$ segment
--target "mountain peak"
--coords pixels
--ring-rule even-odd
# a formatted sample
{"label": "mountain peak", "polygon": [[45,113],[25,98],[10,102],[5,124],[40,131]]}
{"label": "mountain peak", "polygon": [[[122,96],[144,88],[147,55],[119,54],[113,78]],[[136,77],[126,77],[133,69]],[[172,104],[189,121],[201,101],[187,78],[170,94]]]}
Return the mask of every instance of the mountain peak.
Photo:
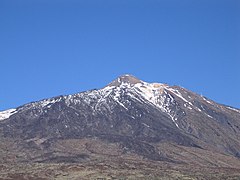
{"label": "mountain peak", "polygon": [[126,83],[124,84],[128,84],[133,85],[138,83],[142,83],[142,81],[132,75],[128,74],[123,74],[125,75],[120,76],[109,84],[108,86],[121,86],[119,85]]}

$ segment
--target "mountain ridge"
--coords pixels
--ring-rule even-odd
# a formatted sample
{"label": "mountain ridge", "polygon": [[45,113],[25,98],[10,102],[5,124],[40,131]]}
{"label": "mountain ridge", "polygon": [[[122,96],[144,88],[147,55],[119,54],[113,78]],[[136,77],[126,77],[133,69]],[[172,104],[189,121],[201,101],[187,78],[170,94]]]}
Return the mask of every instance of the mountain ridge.
{"label": "mountain ridge", "polygon": [[[67,94],[54,96],[46,98],[43,98],[39,100],[36,100],[25,103],[22,105],[16,107],[19,107],[24,106],[24,105],[32,103],[36,103],[42,101],[59,97],[63,97],[71,95],[75,95],[80,93],[89,92],[87,91],[99,90],[95,88],[92,89],[88,90],[86,90],[82,91],[71,94]],[[124,79],[126,77],[131,77],[135,79],[135,81],[145,82],[142,80],[141,80],[130,74],[124,74],[115,79],[107,85],[99,89],[102,89],[108,86],[112,86],[110,85],[118,81],[118,79]],[[223,104],[207,98],[204,96],[197,93],[193,92],[194,93],[197,95],[198,95],[215,103],[220,104],[224,106],[226,106],[235,111],[240,112],[240,108],[235,107],[230,105]],[[156,84],[157,87],[159,84],[171,87],[176,87],[181,88],[187,91],[189,91],[189,90],[181,86],[177,85],[171,85],[164,83],[152,82],[148,84]],[[10,111],[16,109],[13,107],[9,108],[0,110],[0,113],[3,112],[10,110]]]}

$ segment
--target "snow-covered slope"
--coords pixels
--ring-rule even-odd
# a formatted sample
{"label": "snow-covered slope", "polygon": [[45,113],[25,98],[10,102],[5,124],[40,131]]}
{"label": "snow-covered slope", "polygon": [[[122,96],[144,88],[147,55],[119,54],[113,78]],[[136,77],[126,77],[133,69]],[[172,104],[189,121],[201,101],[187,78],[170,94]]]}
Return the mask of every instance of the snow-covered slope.
{"label": "snow-covered slope", "polygon": [[[145,103],[149,103],[160,109],[161,111],[165,113],[170,117],[177,127],[178,127],[177,121],[177,117],[175,117],[175,113],[171,110],[170,106],[175,103],[173,96],[169,92],[168,94],[168,90],[172,91],[168,85],[159,83],[149,83],[139,80],[136,78],[130,75],[125,75],[120,77],[116,80],[106,87],[100,90],[104,95],[104,97],[110,96],[114,93],[113,99],[118,103],[125,108],[126,108],[120,98],[121,97],[120,95],[124,93],[132,98],[138,99],[144,101]],[[181,96],[179,92],[178,96]],[[183,96],[182,99],[184,99]]]}

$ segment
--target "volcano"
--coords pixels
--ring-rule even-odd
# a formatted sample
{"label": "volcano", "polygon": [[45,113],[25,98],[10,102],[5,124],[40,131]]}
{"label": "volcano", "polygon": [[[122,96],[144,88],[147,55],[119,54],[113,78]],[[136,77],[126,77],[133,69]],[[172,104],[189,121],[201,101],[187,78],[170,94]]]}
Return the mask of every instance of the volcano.
{"label": "volcano", "polygon": [[[235,108],[217,103],[182,87],[159,83],[151,83],[145,82],[131,75],[123,75],[114,80],[103,88],[86,91],[71,95],[64,95],[29,103],[18,107],[0,112],[0,161],[2,165],[0,178],[9,178],[13,177],[30,178],[36,177],[41,178],[53,178],[70,177],[78,179],[101,178],[135,177],[152,178],[163,177],[172,179],[181,177],[198,178],[208,178],[240,177],[240,110]],[[48,176],[46,173],[49,168],[54,172]],[[7,169],[16,169],[7,173]]]}

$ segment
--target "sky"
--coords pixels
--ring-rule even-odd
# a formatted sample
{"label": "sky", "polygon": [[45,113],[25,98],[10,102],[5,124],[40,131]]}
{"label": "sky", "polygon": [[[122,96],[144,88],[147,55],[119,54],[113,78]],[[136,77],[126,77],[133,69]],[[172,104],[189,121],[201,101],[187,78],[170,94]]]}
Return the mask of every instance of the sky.
{"label": "sky", "polygon": [[0,110],[17,107],[26,103],[60,95],[71,94],[87,90],[103,87],[119,76],[125,74],[131,74],[147,82],[153,82],[166,83],[170,85],[179,85],[222,104],[240,108],[240,0],[120,0],[0,0]]}

